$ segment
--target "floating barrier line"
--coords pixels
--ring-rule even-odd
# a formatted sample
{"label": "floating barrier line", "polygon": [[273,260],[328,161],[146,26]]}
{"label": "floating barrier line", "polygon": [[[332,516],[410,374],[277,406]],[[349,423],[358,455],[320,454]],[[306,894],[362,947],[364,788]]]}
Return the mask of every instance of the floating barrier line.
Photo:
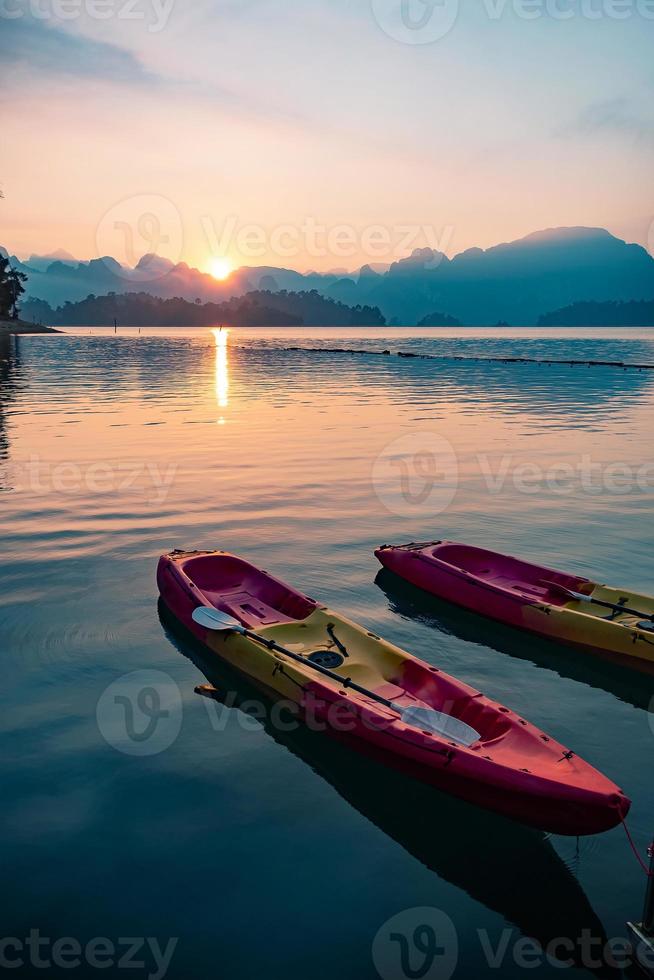
{"label": "floating barrier line", "polygon": [[[610,367],[623,370],[654,371],[654,364],[616,361],[538,358],[518,357],[491,357],[460,355],[439,355],[413,352],[397,351],[395,356],[407,359],[508,364],[531,364],[544,365],[596,367]],[[393,357],[391,350],[372,350],[345,348],[316,348],[293,346],[273,349],[283,352],[293,352],[319,354],[337,354]],[[243,345],[234,345],[246,350],[252,349]]]}

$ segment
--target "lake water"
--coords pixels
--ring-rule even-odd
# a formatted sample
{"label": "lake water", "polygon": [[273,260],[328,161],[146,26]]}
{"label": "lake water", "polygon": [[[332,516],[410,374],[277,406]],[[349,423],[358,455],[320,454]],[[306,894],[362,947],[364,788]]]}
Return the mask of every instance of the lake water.
{"label": "lake water", "polygon": [[[634,589],[654,592],[653,371],[455,361],[449,355],[603,359],[654,363],[654,330],[231,330],[226,344],[209,331],[123,330],[116,334],[76,329],[64,336],[21,337],[0,365],[0,499],[4,529],[0,581],[0,618],[5,666],[1,692],[3,935],[24,940],[34,928],[48,938],[108,939],[117,952],[103,972],[89,965],[58,971],[67,976],[126,975],[116,962],[124,937],[177,939],[167,975],[176,978],[364,978],[522,976],[523,936],[541,940],[625,937],[625,921],[641,913],[645,880],[620,829],[578,842],[525,829],[409,781],[307,731],[284,732],[243,712],[250,689],[174,636],[158,611],[155,571],[158,555],[175,547],[231,549],[527,716],[617,782],[634,801],[629,826],[642,852],[654,833],[652,678],[475,619],[380,576],[372,551],[378,544],[449,537],[500,549]],[[286,351],[296,345],[441,353],[443,361]],[[206,676],[237,699],[224,709],[193,694]],[[531,951],[532,976],[568,975]],[[421,952],[425,923],[435,922],[439,953]],[[145,682],[157,690],[164,718],[137,696]],[[129,975],[155,974],[149,946],[133,958],[146,964]],[[402,967],[399,935],[405,935],[410,957]]]}

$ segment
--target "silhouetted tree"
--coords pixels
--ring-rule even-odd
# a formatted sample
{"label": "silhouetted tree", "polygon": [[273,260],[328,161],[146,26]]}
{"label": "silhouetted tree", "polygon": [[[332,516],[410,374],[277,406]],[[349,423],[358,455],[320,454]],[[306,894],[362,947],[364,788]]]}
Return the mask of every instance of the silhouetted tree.
{"label": "silhouetted tree", "polygon": [[23,284],[27,279],[26,275],[11,267],[9,259],[0,256],[0,316],[17,319],[18,313],[18,300],[24,292]]}

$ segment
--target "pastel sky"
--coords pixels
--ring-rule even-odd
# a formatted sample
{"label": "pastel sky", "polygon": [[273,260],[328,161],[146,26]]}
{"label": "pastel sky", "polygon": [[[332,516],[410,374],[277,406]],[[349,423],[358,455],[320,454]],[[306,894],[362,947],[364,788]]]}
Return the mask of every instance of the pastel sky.
{"label": "pastel sky", "polygon": [[449,254],[516,238],[537,229],[561,225],[603,226],[628,241],[654,246],[654,0],[393,0],[37,0],[2,0],[0,15],[3,137],[0,164],[0,244],[22,257],[62,248],[83,259],[110,252],[124,262],[151,249],[204,269],[223,256],[232,264],[271,264],[303,269],[353,268],[367,261],[390,262],[419,245],[439,246]]}

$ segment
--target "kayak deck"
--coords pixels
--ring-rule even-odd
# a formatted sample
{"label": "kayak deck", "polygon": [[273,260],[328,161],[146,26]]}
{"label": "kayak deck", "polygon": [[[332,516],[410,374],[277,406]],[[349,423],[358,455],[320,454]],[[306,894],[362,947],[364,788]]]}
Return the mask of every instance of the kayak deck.
{"label": "kayak deck", "polygon": [[[334,639],[348,652],[342,663],[331,668],[335,673],[401,706],[431,708],[449,715],[477,730],[482,744],[506,734],[511,725],[503,714],[489,708],[480,692],[445,674],[436,667],[420,661],[330,610],[318,609],[305,622],[295,625],[289,624],[261,631],[261,635],[307,658],[319,651],[338,652]],[[317,678],[308,665],[304,671],[300,665],[298,669],[310,682]],[[335,682],[334,687],[340,694],[341,688]],[[371,707],[381,707],[370,700]]]}
{"label": "kayak deck", "polygon": [[[609,587],[588,579],[484,549],[449,541],[436,541],[427,543],[380,547],[375,553],[382,565],[428,592],[502,622],[580,647],[629,659],[645,669],[654,664],[654,633],[645,620],[654,615],[654,597]],[[569,590],[597,600],[641,611],[643,615],[611,609],[580,599],[568,598],[562,590]]]}
{"label": "kayak deck", "polygon": [[[308,659],[318,653],[328,653],[340,660],[330,670],[402,706],[425,707],[445,712],[477,729],[483,741],[495,738],[509,726],[495,711],[485,720],[482,707],[474,702],[481,697],[479,692],[441,674],[438,668],[425,664],[384,642],[381,638],[321,606],[313,600],[238,557],[220,553],[183,554],[183,573],[199,604],[207,604],[234,617],[244,626]],[[308,664],[305,675],[309,681],[317,681],[316,673]]]}

